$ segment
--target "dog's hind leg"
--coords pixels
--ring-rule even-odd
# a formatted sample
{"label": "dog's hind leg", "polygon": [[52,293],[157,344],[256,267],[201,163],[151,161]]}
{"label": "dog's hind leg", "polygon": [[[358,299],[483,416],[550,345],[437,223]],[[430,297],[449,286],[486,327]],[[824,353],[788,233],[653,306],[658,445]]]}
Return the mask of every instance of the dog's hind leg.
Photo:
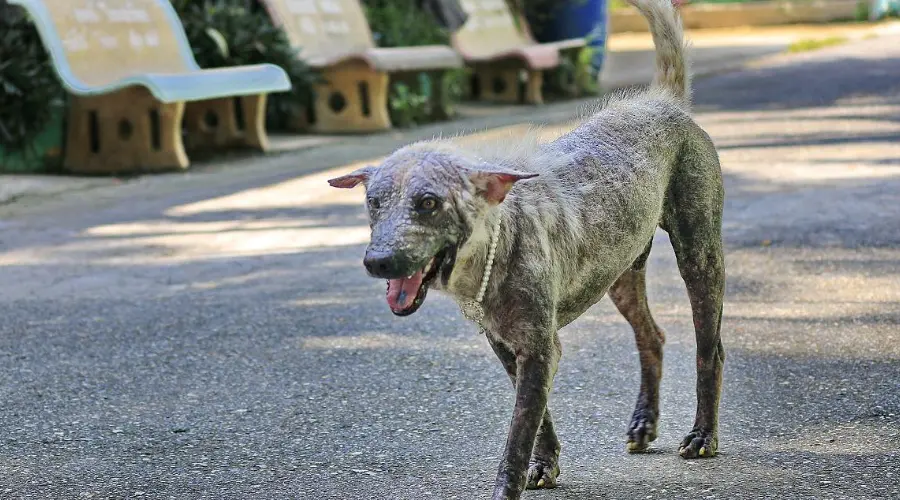
{"label": "dog's hind leg", "polygon": [[718,410],[720,399],[725,356],[720,334],[725,285],[725,267],[721,235],[724,192],[719,164],[715,152],[708,139],[687,144],[682,152],[682,158],[673,177],[664,209],[663,226],[668,232],[675,252],[680,272],[685,283],[691,304],[696,341],[697,399],[696,416],[692,430],[682,441],[679,452],[683,458],[712,457],[718,452]]}
{"label": "dog's hind leg", "polygon": [[638,350],[641,369],[641,381],[640,390],[627,435],[627,451],[632,452],[644,451],[657,436],[657,425],[659,414],[659,387],[662,374],[663,346],[665,339],[664,333],[654,320],[648,306],[645,281],[646,263],[652,244],[652,240],[644,252],[629,269],[622,274],[609,290],[609,295],[615,305],[633,329]]}
{"label": "dog's hind leg", "polygon": [[[561,448],[553,424],[549,408],[547,408],[537,434],[528,469],[526,489],[553,488],[557,485],[557,478],[561,472],[558,463]],[[517,367],[515,354],[505,345],[489,336],[488,337],[490,344],[510,378],[514,387],[516,383],[516,373]]]}

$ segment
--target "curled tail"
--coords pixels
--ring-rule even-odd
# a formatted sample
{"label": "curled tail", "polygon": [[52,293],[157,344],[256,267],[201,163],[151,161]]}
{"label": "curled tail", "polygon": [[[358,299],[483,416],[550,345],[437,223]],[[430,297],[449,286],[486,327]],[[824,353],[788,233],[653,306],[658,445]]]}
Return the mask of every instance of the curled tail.
{"label": "curled tail", "polygon": [[666,89],[677,97],[682,102],[689,103],[691,94],[689,69],[685,56],[686,46],[683,37],[683,27],[680,17],[672,4],[672,0],[628,0],[648,21],[654,42],[656,54],[656,72],[652,86]]}

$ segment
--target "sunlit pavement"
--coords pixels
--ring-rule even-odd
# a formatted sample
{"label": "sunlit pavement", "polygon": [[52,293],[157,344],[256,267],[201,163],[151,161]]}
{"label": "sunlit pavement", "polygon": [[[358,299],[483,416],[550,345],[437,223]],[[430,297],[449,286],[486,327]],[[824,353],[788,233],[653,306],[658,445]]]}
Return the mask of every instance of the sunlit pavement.
{"label": "sunlit pavement", "polygon": [[[0,498],[339,498],[356,499],[485,498],[490,491],[512,408],[512,390],[488,346],[448,299],[433,293],[417,315],[394,319],[383,301],[384,283],[366,277],[360,261],[367,232],[361,191],[331,190],[324,180],[378,158],[410,135],[373,138],[217,169],[154,178],[45,201],[41,206],[0,210],[0,363]],[[563,448],[559,489],[525,494],[530,498],[898,498],[900,492],[900,37],[863,41],[807,54],[780,57],[749,70],[703,80],[695,87],[697,117],[719,146],[728,194],[725,225],[729,285],[723,332],[727,355],[719,456],[712,460],[683,462],[675,451],[694,414],[693,340],[689,308],[665,233],[659,232],[650,263],[651,307],[667,334],[661,433],[649,455],[626,455],[623,436],[638,387],[637,358],[629,328],[605,299],[562,333],[564,355],[551,400]],[[548,139],[565,131],[563,104],[533,111]],[[462,140],[499,140],[526,130],[516,125]]]}

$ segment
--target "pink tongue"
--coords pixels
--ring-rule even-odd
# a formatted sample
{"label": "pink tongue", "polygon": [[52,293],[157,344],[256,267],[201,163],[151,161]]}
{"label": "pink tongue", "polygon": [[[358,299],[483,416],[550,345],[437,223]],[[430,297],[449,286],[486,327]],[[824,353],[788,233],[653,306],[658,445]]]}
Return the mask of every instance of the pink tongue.
{"label": "pink tongue", "polygon": [[387,301],[390,308],[394,311],[403,311],[411,307],[417,295],[423,280],[423,275],[421,270],[409,278],[405,278],[388,280]]}

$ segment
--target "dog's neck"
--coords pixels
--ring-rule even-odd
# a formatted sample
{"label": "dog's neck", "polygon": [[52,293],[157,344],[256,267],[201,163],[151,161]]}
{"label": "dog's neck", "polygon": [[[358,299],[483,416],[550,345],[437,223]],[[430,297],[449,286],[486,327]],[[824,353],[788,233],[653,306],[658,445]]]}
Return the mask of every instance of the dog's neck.
{"label": "dog's neck", "polygon": [[458,303],[469,301],[481,302],[491,278],[493,264],[496,259],[501,236],[502,214],[499,207],[495,207],[474,224],[471,235],[458,251],[455,265],[446,290]]}

